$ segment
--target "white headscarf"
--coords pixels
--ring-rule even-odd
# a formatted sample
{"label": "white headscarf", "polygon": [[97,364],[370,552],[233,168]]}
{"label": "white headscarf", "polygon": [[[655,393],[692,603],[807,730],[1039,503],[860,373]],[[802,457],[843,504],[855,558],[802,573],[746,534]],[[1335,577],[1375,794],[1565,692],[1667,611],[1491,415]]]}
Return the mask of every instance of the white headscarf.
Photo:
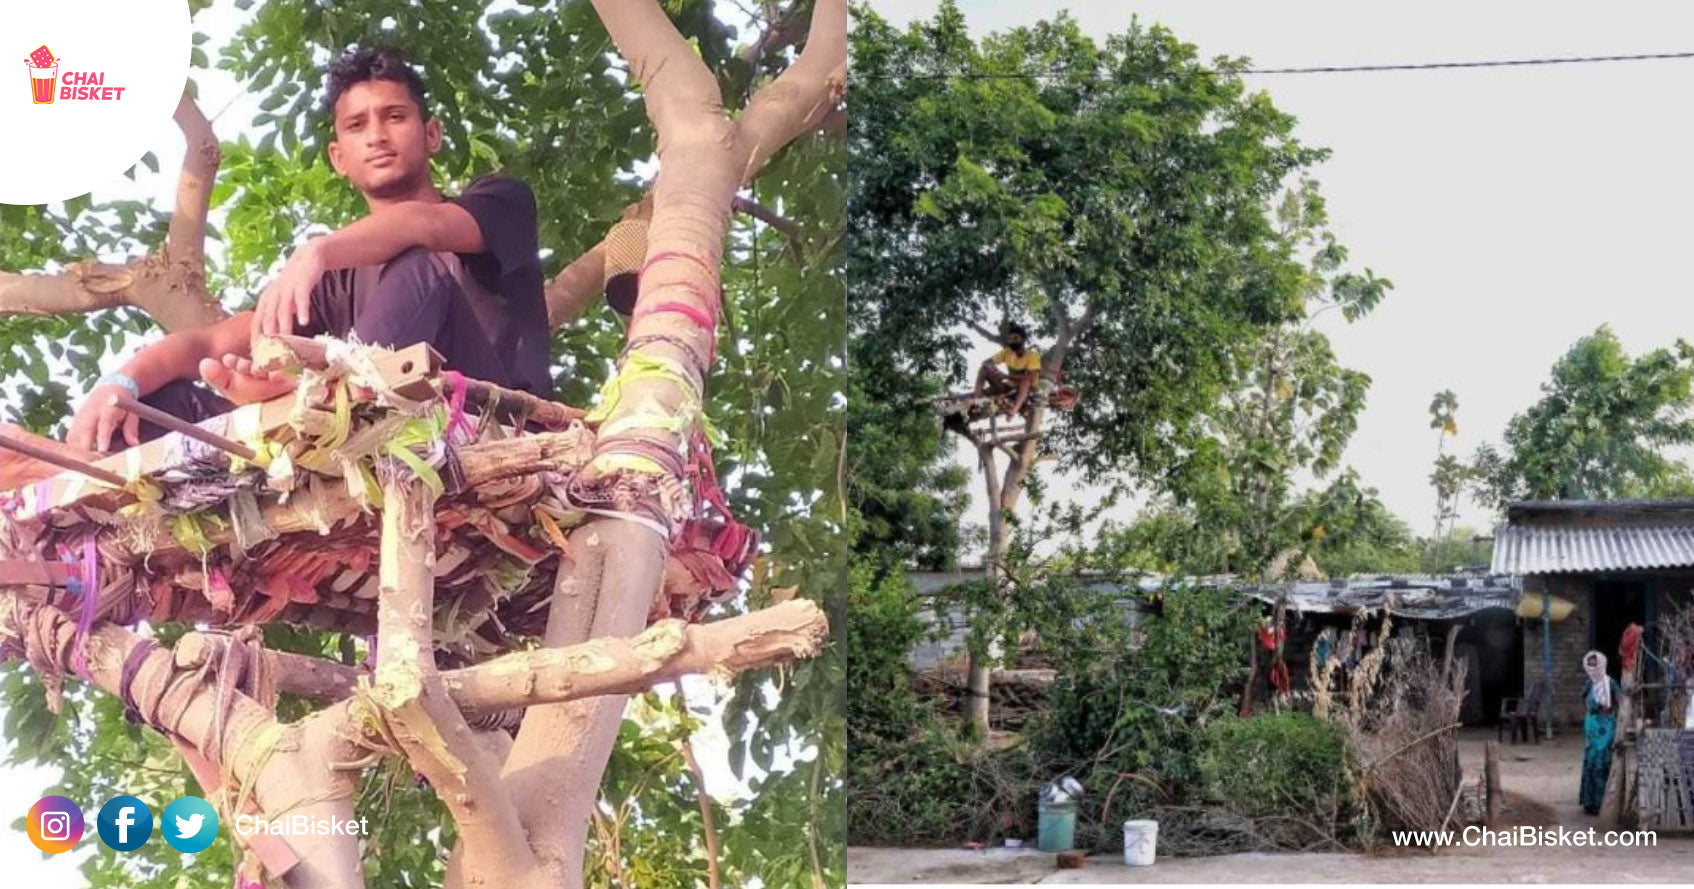
{"label": "white headscarf", "polygon": [[1592,697],[1601,709],[1610,710],[1612,703],[1609,678],[1606,672],[1606,657],[1598,651],[1590,651],[1583,657],[1583,668],[1593,685]]}

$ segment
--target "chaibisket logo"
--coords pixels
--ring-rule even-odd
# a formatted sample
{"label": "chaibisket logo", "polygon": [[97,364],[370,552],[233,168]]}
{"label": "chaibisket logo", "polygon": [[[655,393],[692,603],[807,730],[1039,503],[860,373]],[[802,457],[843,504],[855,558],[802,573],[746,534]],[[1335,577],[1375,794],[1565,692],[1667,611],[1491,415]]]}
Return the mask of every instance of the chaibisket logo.
{"label": "chaibisket logo", "polygon": [[105,85],[105,71],[70,70],[60,75],[60,68],[63,58],[55,56],[44,43],[31,53],[25,61],[29,69],[32,99],[35,104],[52,104],[55,98],[55,84],[62,83],[56,97],[69,101],[117,101],[123,98],[124,87],[120,85]]}
{"label": "chaibisket logo", "polygon": [[57,60],[45,44],[44,44],[29,55],[25,62],[29,69],[33,103],[38,104],[51,104],[54,97],[54,89],[58,73]]}
{"label": "chaibisket logo", "polygon": [[3,3],[5,26],[0,32],[0,47],[14,60],[22,58],[29,86],[28,99],[15,78],[10,87],[0,86],[0,132],[17,134],[23,138],[0,139],[0,204],[45,204],[74,198],[118,180],[147,153],[181,144],[170,121],[187,85],[191,47],[187,0],[57,0],[53,3]]}

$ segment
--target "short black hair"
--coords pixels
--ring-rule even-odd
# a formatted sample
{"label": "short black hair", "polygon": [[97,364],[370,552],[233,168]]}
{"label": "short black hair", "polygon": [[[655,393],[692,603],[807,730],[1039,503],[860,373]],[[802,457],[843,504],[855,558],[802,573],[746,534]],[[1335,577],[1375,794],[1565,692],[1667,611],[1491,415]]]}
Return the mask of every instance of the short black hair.
{"label": "short black hair", "polygon": [[1009,337],[1015,334],[1027,341],[1029,336],[1027,331],[1024,326],[1016,323],[1008,323],[1005,327],[1004,335]]}
{"label": "short black hair", "polygon": [[426,92],[422,78],[411,66],[402,52],[391,47],[375,46],[357,46],[345,52],[329,66],[326,81],[326,93],[324,112],[333,126],[335,105],[341,95],[356,84],[373,80],[391,80],[405,83],[424,120],[431,117],[425,100]]}

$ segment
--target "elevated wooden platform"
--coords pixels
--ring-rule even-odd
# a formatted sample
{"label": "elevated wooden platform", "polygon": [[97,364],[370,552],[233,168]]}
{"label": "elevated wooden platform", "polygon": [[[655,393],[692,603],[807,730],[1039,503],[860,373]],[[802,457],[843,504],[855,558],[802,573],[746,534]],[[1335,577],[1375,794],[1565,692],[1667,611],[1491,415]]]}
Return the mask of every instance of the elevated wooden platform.
{"label": "elevated wooden platform", "polygon": [[[569,557],[565,532],[592,514],[625,512],[632,507],[576,477],[594,455],[595,435],[578,410],[441,371],[439,358],[424,345],[393,351],[321,340],[278,339],[254,349],[257,363],[299,374],[293,394],[251,405],[106,458],[94,465],[105,481],[71,470],[0,496],[0,586],[80,610],[86,577],[98,588],[94,616],[119,622],[184,621],[220,626],[281,621],[369,634],[375,629],[382,473],[410,472],[437,487],[436,637],[451,659],[466,662],[513,647],[514,638],[541,634],[557,569]],[[692,524],[674,540],[666,584],[651,617],[697,619],[710,603],[733,593],[749,552],[723,553],[712,532],[729,518],[711,515]]]}

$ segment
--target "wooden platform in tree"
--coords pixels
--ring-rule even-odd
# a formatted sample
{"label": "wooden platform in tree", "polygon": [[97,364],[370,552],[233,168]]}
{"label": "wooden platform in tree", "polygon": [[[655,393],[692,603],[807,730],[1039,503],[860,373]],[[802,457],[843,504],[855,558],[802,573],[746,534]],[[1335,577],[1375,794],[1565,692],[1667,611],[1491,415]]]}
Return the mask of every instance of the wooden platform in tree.
{"label": "wooden platform in tree", "polygon": [[[407,472],[438,488],[435,617],[438,653],[463,664],[512,647],[514,638],[541,634],[560,559],[568,559],[565,531],[592,514],[635,511],[652,498],[586,483],[579,473],[594,456],[595,434],[575,409],[441,371],[439,358],[425,345],[394,351],[330,341],[287,338],[260,343],[254,357],[262,367],[290,369],[299,375],[295,392],[200,423],[198,436],[179,431],[101,460],[95,467],[116,477],[104,481],[70,470],[0,497],[0,585],[23,589],[28,597],[81,611],[83,577],[92,577],[98,592],[93,617],[130,625],[143,621],[186,621],[218,626],[282,621],[367,634],[374,633],[381,537],[381,475]],[[712,552],[711,518],[673,543],[665,588],[650,617],[697,619],[710,602],[732,593],[749,552]],[[669,531],[663,516],[649,516],[655,534]]]}

